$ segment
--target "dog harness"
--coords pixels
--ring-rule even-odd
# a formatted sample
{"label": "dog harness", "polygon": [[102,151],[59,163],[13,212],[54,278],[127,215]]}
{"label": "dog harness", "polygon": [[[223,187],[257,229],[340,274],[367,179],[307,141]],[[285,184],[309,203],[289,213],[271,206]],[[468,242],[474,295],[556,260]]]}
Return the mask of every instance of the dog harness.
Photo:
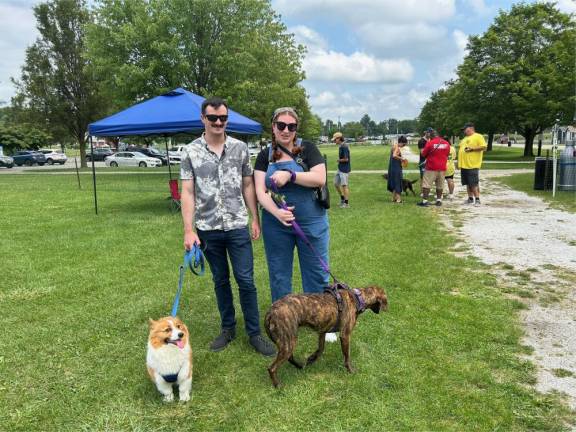
{"label": "dog harness", "polygon": [[166,382],[170,383],[174,383],[176,382],[178,377],[178,373],[174,373],[176,374],[165,375],[161,375],[161,376]]}
{"label": "dog harness", "polygon": [[343,308],[343,302],[342,297],[339,291],[342,290],[347,290],[351,292],[353,296],[355,303],[357,315],[361,313],[366,309],[366,304],[364,299],[359,289],[350,289],[347,285],[343,283],[338,282],[334,284],[326,287],[325,286],[324,292],[333,295],[337,303],[338,312],[337,319],[335,326],[328,332],[332,333],[335,332],[339,332],[341,323],[341,316]]}

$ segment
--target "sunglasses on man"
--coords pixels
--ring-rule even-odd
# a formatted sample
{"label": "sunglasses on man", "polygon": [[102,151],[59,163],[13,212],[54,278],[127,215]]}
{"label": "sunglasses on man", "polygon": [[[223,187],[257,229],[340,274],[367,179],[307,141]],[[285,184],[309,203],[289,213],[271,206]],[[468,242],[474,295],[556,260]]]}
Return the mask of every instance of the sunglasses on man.
{"label": "sunglasses on man", "polygon": [[214,123],[218,120],[220,120],[221,123],[225,123],[228,119],[228,115],[220,115],[210,114],[206,114],[204,117],[209,121],[213,123]]}
{"label": "sunglasses on man", "polygon": [[289,132],[294,132],[297,130],[298,124],[296,123],[287,123],[279,121],[277,121],[275,122],[277,129],[280,131],[284,131],[287,127]]}

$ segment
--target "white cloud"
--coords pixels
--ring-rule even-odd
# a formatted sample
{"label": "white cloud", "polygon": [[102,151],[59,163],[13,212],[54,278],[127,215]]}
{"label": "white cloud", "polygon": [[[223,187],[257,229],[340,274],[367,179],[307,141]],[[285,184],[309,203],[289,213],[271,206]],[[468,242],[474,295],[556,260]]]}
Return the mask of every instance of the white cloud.
{"label": "white cloud", "polygon": [[472,9],[477,15],[481,15],[484,16],[489,14],[492,13],[492,9],[486,6],[484,0],[466,0],[466,2]]}
{"label": "white cloud", "polygon": [[315,107],[320,108],[333,106],[338,100],[336,95],[329,91],[324,91],[319,94],[311,97],[310,98],[310,103]]}
{"label": "white cloud", "polygon": [[9,102],[15,91],[10,79],[12,77],[19,78],[20,74],[20,67],[24,64],[26,47],[34,43],[38,33],[35,27],[36,22],[30,4],[25,4],[14,2],[0,3],[0,27],[2,35],[0,38],[0,53],[2,53],[2,60],[0,63],[0,102]]}
{"label": "white cloud", "polygon": [[326,41],[319,33],[308,27],[303,25],[299,25],[288,29],[289,32],[294,34],[295,39],[296,43],[301,44],[307,47],[308,52],[313,52],[321,50],[325,50],[329,47]]}
{"label": "white cloud", "polygon": [[409,57],[423,57],[432,58],[441,55],[446,55],[447,51],[452,50],[451,41],[446,36],[448,32],[447,28],[438,24],[431,24],[422,22],[418,22],[411,24],[388,24],[384,25],[374,22],[362,25],[358,30],[358,36],[367,47],[372,51],[381,55],[385,54],[392,55],[394,54]]}
{"label": "white cloud", "polygon": [[350,55],[346,55],[342,53],[333,51],[318,51],[308,55],[304,60],[303,66],[309,80],[322,81],[335,81],[357,83],[365,83],[402,82],[409,81],[413,75],[413,69],[410,63],[404,59],[382,60],[360,52],[356,52]]}
{"label": "white cloud", "polygon": [[467,45],[468,41],[468,37],[465,33],[460,30],[457,29],[453,31],[452,35],[455,42],[459,50],[461,55],[463,56],[466,50]]}
{"label": "white cloud", "polygon": [[449,0],[353,0],[274,0],[274,8],[284,16],[295,17],[309,17],[313,14],[320,14],[327,19],[339,19],[345,22],[356,24],[375,21],[385,23],[396,22],[413,23],[415,19],[435,22],[448,19],[455,14],[455,0]]}
{"label": "white cloud", "polygon": [[559,10],[566,13],[576,13],[576,1],[574,0],[558,0],[556,1],[557,5],[556,5]]}

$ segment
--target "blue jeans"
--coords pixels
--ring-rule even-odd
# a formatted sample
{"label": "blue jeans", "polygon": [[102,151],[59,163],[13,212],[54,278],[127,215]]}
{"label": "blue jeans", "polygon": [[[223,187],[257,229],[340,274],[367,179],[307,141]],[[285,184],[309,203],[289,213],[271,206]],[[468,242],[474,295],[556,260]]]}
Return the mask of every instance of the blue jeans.
{"label": "blue jeans", "polygon": [[233,295],[230,282],[230,274],[228,262],[229,256],[234,276],[239,288],[239,298],[244,317],[246,333],[250,336],[260,335],[259,314],[257,299],[257,294],[253,274],[253,253],[251,239],[248,228],[226,231],[221,230],[205,231],[198,230],[197,233],[205,249],[204,254],[212,273],[218,307],[221,319],[221,329],[232,329],[236,327],[235,311],[233,301]]}
{"label": "blue jeans", "polygon": [[[262,228],[264,239],[264,243],[268,266],[272,301],[273,302],[292,292],[292,275],[294,255],[294,249],[298,249],[298,256],[302,280],[302,289],[304,293],[321,293],[329,283],[329,274],[324,271],[318,259],[305,242],[294,234],[292,228],[281,225],[273,216],[263,209],[262,220]],[[326,218],[320,218],[311,223],[300,226],[322,259],[328,264],[329,227]]]}

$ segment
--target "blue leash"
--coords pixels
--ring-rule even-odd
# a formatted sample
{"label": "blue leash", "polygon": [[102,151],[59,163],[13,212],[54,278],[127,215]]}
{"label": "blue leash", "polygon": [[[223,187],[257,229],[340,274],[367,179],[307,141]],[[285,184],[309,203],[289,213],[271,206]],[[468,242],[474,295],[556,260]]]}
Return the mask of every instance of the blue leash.
{"label": "blue leash", "polygon": [[200,247],[196,244],[194,244],[191,250],[185,252],[184,257],[184,263],[179,266],[179,276],[178,289],[172,307],[171,316],[175,317],[177,314],[182,289],[185,270],[185,266],[189,268],[194,275],[201,276],[205,274],[205,263],[203,254]]}

